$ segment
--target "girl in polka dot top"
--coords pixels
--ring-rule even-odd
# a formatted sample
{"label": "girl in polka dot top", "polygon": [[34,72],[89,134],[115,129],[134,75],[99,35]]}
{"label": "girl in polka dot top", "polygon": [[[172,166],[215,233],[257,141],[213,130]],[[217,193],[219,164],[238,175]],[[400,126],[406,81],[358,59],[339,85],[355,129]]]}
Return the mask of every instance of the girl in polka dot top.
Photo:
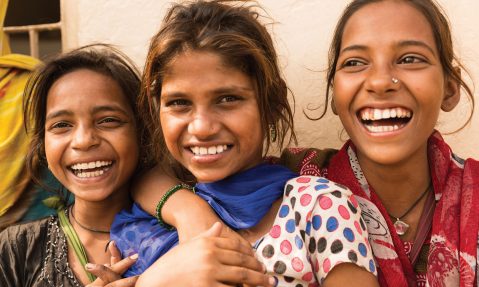
{"label": "girl in polka dot top", "polygon": [[[377,286],[376,268],[358,203],[347,188],[321,177],[307,176],[300,177],[283,167],[265,163],[263,155],[272,144],[282,147],[288,133],[294,138],[292,114],[287,97],[287,87],[281,77],[272,40],[265,27],[257,21],[258,15],[252,7],[216,1],[198,1],[184,5],[175,5],[169,12],[159,32],[152,40],[145,69],[144,84],[140,102],[157,137],[158,158],[169,165],[180,164],[196,178],[195,195],[188,190],[180,190],[168,198],[163,197],[164,193],[151,188],[160,177],[147,175],[135,194],[136,204],[132,211],[125,211],[116,218],[112,230],[112,237],[124,256],[139,252],[138,262],[129,270],[129,275],[139,275],[152,264],[140,277],[137,284],[144,286],[188,286],[185,282],[193,276],[196,286],[223,286],[242,283],[272,286]],[[270,280],[254,282],[255,274],[251,266],[233,258],[238,255],[237,247],[203,244],[202,248],[192,249],[189,258],[198,258],[197,253],[209,253],[196,266],[216,266],[210,262],[219,262],[219,266],[188,274],[184,268],[172,268],[157,259],[178,242],[177,233],[160,224],[142,209],[149,211],[153,214],[157,201],[168,199],[159,215],[167,221],[172,206],[181,207],[179,213],[208,204],[228,226],[222,235],[218,234],[201,239],[219,242],[220,238],[229,235],[228,228],[236,230],[242,238],[250,243]],[[176,252],[197,239],[187,240],[195,234],[184,235],[180,229],[180,238],[185,241],[171,252]],[[195,225],[196,219],[189,218],[187,225]],[[193,230],[202,229],[196,225]]]}

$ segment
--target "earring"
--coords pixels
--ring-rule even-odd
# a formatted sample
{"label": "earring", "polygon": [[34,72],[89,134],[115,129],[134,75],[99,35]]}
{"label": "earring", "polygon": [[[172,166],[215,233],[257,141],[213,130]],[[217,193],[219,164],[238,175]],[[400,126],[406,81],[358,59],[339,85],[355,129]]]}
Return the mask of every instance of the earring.
{"label": "earring", "polygon": [[393,81],[391,82],[395,84],[399,83],[399,79],[398,79],[394,77],[392,77],[391,81]]}
{"label": "earring", "polygon": [[275,124],[270,124],[269,127],[270,136],[271,142],[275,142],[277,138],[277,135],[276,128]]}

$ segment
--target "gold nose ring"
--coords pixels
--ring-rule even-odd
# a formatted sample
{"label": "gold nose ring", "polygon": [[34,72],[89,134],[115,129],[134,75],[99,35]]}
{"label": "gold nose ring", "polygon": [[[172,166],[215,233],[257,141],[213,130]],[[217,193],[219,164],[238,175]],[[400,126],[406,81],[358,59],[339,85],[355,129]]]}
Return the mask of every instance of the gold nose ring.
{"label": "gold nose ring", "polygon": [[392,83],[396,84],[399,83],[399,79],[398,79],[394,77],[392,77],[391,81],[392,79]]}

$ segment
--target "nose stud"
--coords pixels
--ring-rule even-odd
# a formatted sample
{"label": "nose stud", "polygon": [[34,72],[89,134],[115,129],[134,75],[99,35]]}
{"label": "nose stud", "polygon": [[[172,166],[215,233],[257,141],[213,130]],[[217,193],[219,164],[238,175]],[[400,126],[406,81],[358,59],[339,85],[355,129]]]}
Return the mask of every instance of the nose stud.
{"label": "nose stud", "polygon": [[399,83],[399,79],[398,79],[394,77],[392,77],[391,81],[392,79],[392,83],[396,84]]}

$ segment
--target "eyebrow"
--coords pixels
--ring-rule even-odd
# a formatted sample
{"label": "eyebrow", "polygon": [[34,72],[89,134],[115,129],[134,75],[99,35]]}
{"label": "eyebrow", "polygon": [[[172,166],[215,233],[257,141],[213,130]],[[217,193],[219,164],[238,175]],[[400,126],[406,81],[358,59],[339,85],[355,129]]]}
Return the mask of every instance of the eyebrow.
{"label": "eyebrow", "polygon": [[[211,93],[214,94],[222,94],[235,93],[240,91],[247,92],[254,92],[254,89],[241,86],[228,86],[226,87],[221,87],[217,89],[212,90]],[[160,96],[162,98],[168,98],[183,97],[188,95],[180,91],[172,91],[171,93],[169,92],[162,93]]]}
{"label": "eyebrow", "polygon": [[[429,50],[431,53],[435,54],[434,50],[428,45],[424,42],[423,41],[411,40],[403,40],[405,41],[400,41],[398,44],[399,47],[416,46],[423,47]],[[364,45],[351,45],[342,49],[340,53],[343,53],[349,51],[359,50],[364,51],[368,49],[368,47]]]}
{"label": "eyebrow", "polygon": [[429,50],[432,54],[436,54],[433,49],[433,48],[429,46],[429,45],[422,41],[412,40],[407,40],[399,42],[398,46],[402,47],[411,46],[416,46],[423,47]]}
{"label": "eyebrow", "polygon": [[[123,109],[117,106],[111,105],[107,105],[103,106],[99,106],[95,107],[92,110],[94,114],[101,112],[108,111],[116,112],[120,112],[126,115],[128,115],[128,113]],[[59,110],[48,114],[45,120],[49,120],[57,117],[66,116],[72,116],[74,115],[73,111],[67,110]]]}

